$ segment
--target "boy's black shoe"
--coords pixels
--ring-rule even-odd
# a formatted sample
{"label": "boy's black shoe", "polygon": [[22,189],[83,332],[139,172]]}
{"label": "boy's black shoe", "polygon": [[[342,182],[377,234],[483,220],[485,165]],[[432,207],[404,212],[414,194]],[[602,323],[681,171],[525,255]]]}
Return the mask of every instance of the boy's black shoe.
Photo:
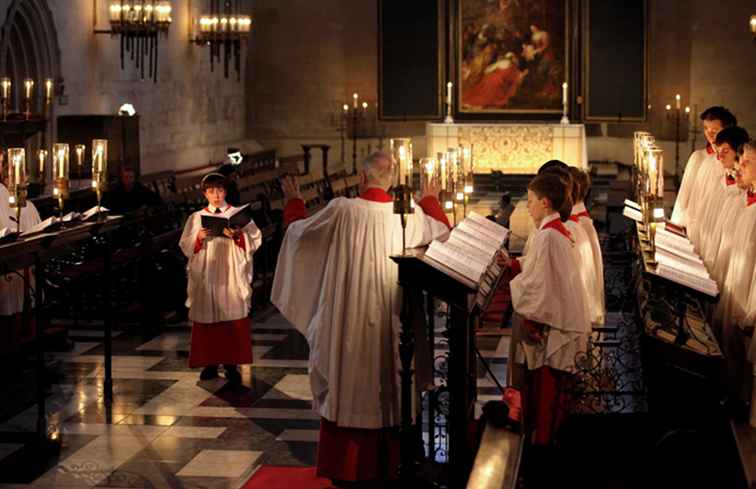
{"label": "boy's black shoe", "polygon": [[218,365],[211,365],[204,368],[200,374],[200,380],[210,380],[218,377]]}
{"label": "boy's black shoe", "polygon": [[224,365],[225,375],[228,381],[233,384],[241,384],[241,375],[236,365]]}

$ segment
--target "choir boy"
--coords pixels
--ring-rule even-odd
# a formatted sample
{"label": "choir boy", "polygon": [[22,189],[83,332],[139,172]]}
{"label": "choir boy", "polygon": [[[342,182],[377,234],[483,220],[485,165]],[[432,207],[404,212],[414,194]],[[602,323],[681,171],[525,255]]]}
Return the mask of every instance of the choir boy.
{"label": "choir boy", "polygon": [[512,259],[509,264],[515,277],[510,282],[513,308],[516,314],[513,335],[514,361],[526,367],[525,420],[531,444],[546,447],[553,442],[557,430],[565,412],[565,388],[575,369],[575,361],[577,353],[586,351],[591,319],[578,268],[574,241],[562,221],[569,217],[569,210],[565,209],[565,202],[569,201],[564,182],[559,175],[546,172],[535,177],[528,186],[528,210],[537,229],[530,244],[526,259]]}
{"label": "choir boy", "polygon": [[[699,221],[708,205],[708,198],[712,189],[716,188],[720,180],[724,175],[721,165],[717,161],[714,146],[718,132],[727,127],[735,126],[737,121],[734,115],[726,108],[719,106],[714,106],[705,110],[700,117],[702,121],[704,135],[707,142],[706,148],[695,152],[691,157],[691,178],[684,174],[682,183],[671,219],[675,222],[686,227],[689,239],[699,251],[701,227]],[[688,173],[687,167],[685,173]]]}
{"label": "choir boy", "polygon": [[[750,139],[746,129],[736,126],[723,129],[716,135],[715,148],[717,155],[717,160],[722,167],[724,174],[710,194],[709,205],[705,208],[701,221],[701,229],[706,231],[700,234],[700,253],[703,258],[708,270],[713,271],[717,262],[728,262],[729,257],[719,251],[724,223],[730,220],[730,215],[723,212],[725,204],[729,202],[728,213],[737,214],[739,196],[741,192],[737,184],[737,172],[735,168],[737,157],[737,150]],[[727,222],[728,227],[733,223]]]}
{"label": "choir boy", "polygon": [[[321,211],[307,218],[296,180],[288,177],[282,182],[288,201],[284,210],[284,219],[288,226],[278,258],[271,300],[289,321],[306,336],[310,348],[309,371],[314,407],[321,417],[317,463],[317,475],[332,479],[335,485],[365,488],[386,486],[385,480],[397,477],[399,408],[398,341],[401,295],[397,281],[398,268],[389,256],[402,253],[402,228],[399,214],[393,213],[393,200],[388,191],[393,182],[394,165],[390,155],[376,151],[365,160],[361,174],[361,192],[358,198],[335,198]],[[413,213],[406,216],[406,241],[408,247],[417,247],[448,236],[449,224],[438,200],[438,189],[426,187]]]}
{"label": "choir boy", "polygon": [[202,179],[202,187],[208,206],[192,214],[187,220],[180,242],[181,249],[188,258],[188,296],[186,304],[189,309],[189,318],[193,320],[189,361],[189,368],[204,367],[199,378],[206,381],[217,376],[219,363],[224,365],[226,377],[232,383],[241,383],[241,376],[236,365],[252,363],[251,326],[249,315],[252,292],[253,263],[252,256],[262,242],[261,232],[252,220],[241,229],[226,228],[221,235],[214,235],[202,226],[202,216],[231,217],[236,209],[226,203],[225,177],[217,173],[210,173]]}
{"label": "choir boy", "polygon": [[569,220],[576,222],[584,232],[589,242],[592,261],[587,259],[584,261],[592,263],[593,267],[587,276],[583,272],[583,277],[589,290],[589,305],[591,312],[591,318],[593,326],[600,326],[604,324],[605,312],[604,282],[603,269],[603,260],[598,236],[591,217],[585,206],[585,200],[590,189],[591,181],[588,173],[576,167],[569,167],[576,189],[574,196],[572,213]]}

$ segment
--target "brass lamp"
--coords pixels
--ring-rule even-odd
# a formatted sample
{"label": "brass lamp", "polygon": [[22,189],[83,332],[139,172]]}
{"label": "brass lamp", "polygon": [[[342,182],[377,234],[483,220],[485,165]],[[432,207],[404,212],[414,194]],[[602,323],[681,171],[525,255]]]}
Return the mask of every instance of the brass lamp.
{"label": "brass lamp", "polygon": [[9,207],[16,210],[16,217],[17,231],[21,232],[21,214],[22,208],[26,206],[27,200],[27,191],[28,181],[26,169],[26,152],[24,148],[8,148],[9,172],[8,184],[9,198]]}
{"label": "brass lamp", "polygon": [[57,143],[53,145],[53,165],[52,169],[53,187],[53,195],[57,197],[61,218],[64,213],[64,200],[69,196],[69,174],[70,168],[69,149],[69,145],[65,143]]}
{"label": "brass lamp", "polygon": [[94,139],[92,142],[92,186],[96,192],[97,198],[98,214],[100,211],[102,194],[107,183],[107,164],[108,140],[102,139]]}
{"label": "brass lamp", "polygon": [[390,148],[394,166],[396,186],[394,188],[394,213],[401,215],[402,235],[402,253],[406,252],[406,215],[414,213],[414,209],[412,203],[412,184],[413,166],[412,143],[410,138],[396,138],[390,140]]}

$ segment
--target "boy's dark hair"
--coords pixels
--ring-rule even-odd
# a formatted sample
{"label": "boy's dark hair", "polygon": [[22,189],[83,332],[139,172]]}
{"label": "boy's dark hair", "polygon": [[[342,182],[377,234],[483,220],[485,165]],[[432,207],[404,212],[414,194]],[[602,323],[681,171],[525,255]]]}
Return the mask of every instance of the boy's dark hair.
{"label": "boy's dark hair", "polygon": [[201,187],[203,192],[210,188],[221,188],[225,189],[226,185],[226,177],[219,173],[214,172],[208,174],[202,179],[201,183]]}
{"label": "boy's dark hair", "polygon": [[549,171],[538,175],[528,184],[528,189],[535,193],[540,198],[547,198],[550,202],[553,209],[559,212],[562,221],[566,221],[569,217],[571,213],[571,203],[567,191],[566,184],[563,177],[556,172]]}
{"label": "boy's dark hair", "polygon": [[556,167],[558,168],[567,169],[568,165],[562,161],[556,159],[552,159],[543,164],[538,170],[538,174],[540,174],[547,169]]}
{"label": "boy's dark hair", "polygon": [[588,173],[576,167],[569,167],[569,171],[573,181],[574,186],[577,190],[573,195],[573,199],[575,202],[584,201],[590,188],[591,180]]}
{"label": "boy's dark hair", "polygon": [[743,145],[749,141],[749,134],[744,128],[737,126],[727,127],[721,130],[716,136],[715,145],[719,146],[726,143],[737,153]]}
{"label": "boy's dark hair", "polygon": [[564,197],[563,208],[556,208],[554,209],[560,213],[560,216],[565,216],[562,220],[566,221],[572,213],[572,207],[574,203],[574,195],[576,191],[576,183],[573,179],[567,167],[555,166],[544,168],[538,175],[544,175],[549,174],[558,176],[563,183],[565,195]]}
{"label": "boy's dark hair", "polygon": [[700,118],[703,121],[710,121],[719,120],[724,128],[738,125],[737,124],[737,119],[728,109],[722,106],[713,106],[708,108],[701,113]]}

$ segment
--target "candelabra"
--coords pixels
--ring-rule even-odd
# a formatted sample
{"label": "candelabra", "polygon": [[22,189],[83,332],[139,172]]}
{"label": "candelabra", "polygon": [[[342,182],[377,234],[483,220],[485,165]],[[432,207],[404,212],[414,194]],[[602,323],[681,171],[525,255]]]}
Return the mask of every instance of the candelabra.
{"label": "candelabra", "polygon": [[399,214],[401,219],[402,233],[402,254],[406,253],[406,214],[414,214],[414,209],[412,199],[413,156],[411,139],[407,138],[390,139],[390,148],[394,165],[395,177],[394,198],[393,209],[395,214]]}
{"label": "candelabra", "polygon": [[453,86],[452,82],[447,82],[446,105],[446,116],[444,122],[448,124],[453,124],[454,120],[452,114],[452,90]]}
{"label": "candelabra", "polygon": [[[675,109],[673,114],[671,104],[667,104],[665,108],[667,112],[667,119],[672,118],[675,126],[675,181],[677,186],[679,187],[680,181],[680,154],[679,149],[681,138],[680,130],[682,109],[681,104],[681,98],[680,94],[675,94]],[[686,117],[688,117],[690,113],[690,107],[686,105],[685,110]]]}
{"label": "candelabra", "polygon": [[[57,143],[53,145],[53,164],[52,168],[53,184],[53,194],[58,200],[59,210],[62,219],[64,212],[64,200],[69,196],[69,145],[64,143]],[[98,200],[99,203],[99,195]]]}
{"label": "candelabra", "polygon": [[359,94],[353,93],[353,102],[351,107],[347,104],[343,104],[342,122],[343,120],[343,130],[348,132],[352,140],[352,174],[357,174],[357,144],[359,123],[366,119],[368,103],[363,101],[362,104],[359,104]]}
{"label": "candelabra", "polygon": [[650,241],[653,249],[653,236],[656,224],[664,219],[663,199],[664,195],[664,179],[663,175],[664,161],[662,149],[655,145],[655,138],[648,132],[636,132],[634,136],[634,147],[636,182],[636,190],[643,217],[643,223],[649,231]]}
{"label": "candelabra", "polygon": [[17,232],[21,233],[21,218],[22,208],[26,206],[27,202],[27,192],[28,182],[26,170],[26,152],[24,148],[8,148],[8,155],[9,164],[8,175],[9,207],[16,210],[16,218]]}
{"label": "candelabra", "polygon": [[208,45],[210,49],[210,62],[211,72],[214,71],[214,64],[216,59],[220,61],[222,47],[223,51],[224,77],[229,78],[229,62],[233,54],[237,81],[240,81],[241,65],[241,42],[246,41],[251,30],[252,20],[250,16],[241,14],[239,0],[225,0],[222,13],[221,11],[220,0],[210,0],[210,13],[201,16],[198,22],[199,31],[191,41],[198,45]]}
{"label": "candelabra", "polygon": [[83,174],[83,164],[84,156],[86,148],[84,144],[77,144],[74,146],[77,160],[77,174],[80,179]]}
{"label": "candelabra", "polygon": [[120,36],[120,51],[121,69],[124,69],[124,61],[128,53],[140,73],[141,79],[145,78],[145,55],[148,56],[149,69],[148,73],[153,82],[157,82],[158,44],[159,37],[166,36],[172,20],[171,16],[172,8],[170,2],[166,0],[111,0],[109,7],[110,30],[100,30],[96,29],[97,21],[97,5],[95,0],[94,30],[95,34],[108,34],[112,36]]}
{"label": "candelabra", "polygon": [[107,183],[107,167],[108,141],[104,139],[94,139],[92,142],[92,186],[96,192],[97,196],[98,216],[100,213],[102,194]]}

